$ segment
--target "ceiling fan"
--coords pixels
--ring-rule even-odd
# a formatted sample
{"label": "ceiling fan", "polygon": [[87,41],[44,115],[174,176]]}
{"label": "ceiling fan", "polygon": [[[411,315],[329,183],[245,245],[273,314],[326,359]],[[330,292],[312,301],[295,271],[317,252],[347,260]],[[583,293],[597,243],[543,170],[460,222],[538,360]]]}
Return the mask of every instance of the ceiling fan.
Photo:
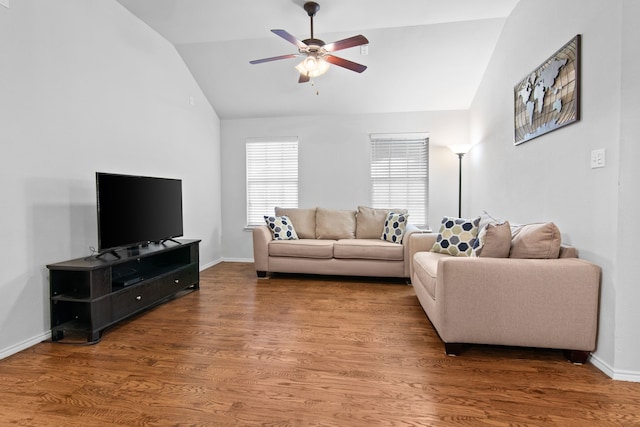
{"label": "ceiling fan", "polygon": [[327,72],[330,63],[356,72],[361,73],[367,68],[365,65],[360,64],[329,54],[332,52],[362,45],[369,44],[368,40],[363,35],[359,35],[327,44],[322,40],[314,38],[314,32],[313,21],[314,17],[320,8],[319,4],[315,2],[306,2],[303,7],[310,18],[311,36],[307,39],[301,41],[286,31],[281,29],[275,29],[270,31],[298,47],[298,53],[278,56],[249,61],[252,64],[258,64],[277,60],[293,58],[301,56],[306,56],[304,60],[295,67],[300,72],[299,83],[309,82],[312,77],[316,77]]}

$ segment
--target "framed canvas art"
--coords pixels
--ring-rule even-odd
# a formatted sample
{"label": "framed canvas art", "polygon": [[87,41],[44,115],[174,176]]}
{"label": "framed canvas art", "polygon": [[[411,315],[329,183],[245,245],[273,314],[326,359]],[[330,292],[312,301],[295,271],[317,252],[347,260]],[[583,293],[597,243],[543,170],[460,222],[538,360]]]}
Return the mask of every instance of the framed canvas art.
{"label": "framed canvas art", "polygon": [[553,55],[518,83],[514,88],[514,144],[517,145],[577,121],[580,117],[580,35],[577,35]]}

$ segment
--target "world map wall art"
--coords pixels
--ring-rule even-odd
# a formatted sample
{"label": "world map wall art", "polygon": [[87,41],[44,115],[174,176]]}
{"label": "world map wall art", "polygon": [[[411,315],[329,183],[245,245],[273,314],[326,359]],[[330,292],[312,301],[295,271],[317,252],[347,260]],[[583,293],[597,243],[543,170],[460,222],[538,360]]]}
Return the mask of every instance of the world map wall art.
{"label": "world map wall art", "polygon": [[514,144],[517,145],[572,123],[579,121],[580,105],[579,99],[580,85],[580,34],[576,36],[566,44],[547,60],[514,87]]}

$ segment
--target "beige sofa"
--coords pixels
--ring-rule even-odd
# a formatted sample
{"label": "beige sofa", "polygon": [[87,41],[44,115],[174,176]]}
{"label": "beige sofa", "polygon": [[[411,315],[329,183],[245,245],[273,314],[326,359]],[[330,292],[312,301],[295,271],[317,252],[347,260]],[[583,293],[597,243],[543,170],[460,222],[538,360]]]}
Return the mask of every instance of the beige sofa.
{"label": "beige sofa", "polygon": [[430,251],[436,241],[437,234],[413,234],[410,239],[411,269],[411,281],[420,303],[431,322],[445,344],[446,354],[458,355],[468,344],[488,344],[562,349],[572,362],[584,363],[596,346],[599,293],[601,271],[598,266],[577,258],[577,249],[559,244],[560,233],[550,228],[557,248],[548,252],[546,246],[541,256],[548,256],[554,259],[534,259],[526,258],[531,242],[522,242],[516,247],[513,235],[510,249],[508,241],[502,258],[488,257],[453,256]]}
{"label": "beige sofa", "polygon": [[276,240],[270,228],[264,225],[253,228],[253,250],[255,267],[258,277],[264,277],[269,273],[300,273],[332,275],[387,277],[409,278],[410,264],[408,245],[409,237],[419,229],[411,224],[407,223],[400,243],[395,243],[381,239],[385,222],[390,211],[407,214],[405,210],[375,209],[361,206],[356,210],[339,210],[320,208],[276,208],[275,216],[280,217],[285,216],[290,219],[298,239],[292,240]]}

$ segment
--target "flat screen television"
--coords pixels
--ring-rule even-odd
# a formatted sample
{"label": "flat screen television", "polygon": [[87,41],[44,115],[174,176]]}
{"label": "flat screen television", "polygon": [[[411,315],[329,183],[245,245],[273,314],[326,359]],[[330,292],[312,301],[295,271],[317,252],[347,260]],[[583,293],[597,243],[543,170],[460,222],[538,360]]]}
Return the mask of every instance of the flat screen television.
{"label": "flat screen television", "polygon": [[183,235],[182,186],[182,181],[178,179],[138,176],[96,172],[98,243],[100,254],[122,248],[130,248],[154,242],[163,242]]}

